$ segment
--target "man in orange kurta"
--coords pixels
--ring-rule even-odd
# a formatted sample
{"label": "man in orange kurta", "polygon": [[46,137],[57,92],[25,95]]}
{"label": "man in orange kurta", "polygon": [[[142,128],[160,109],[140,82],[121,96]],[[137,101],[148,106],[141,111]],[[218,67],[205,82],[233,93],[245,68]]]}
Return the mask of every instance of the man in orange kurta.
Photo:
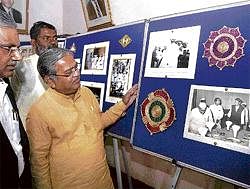
{"label": "man in orange kurta", "polygon": [[27,131],[29,137],[31,149],[31,159],[32,175],[34,179],[35,187],[41,189],[61,189],[65,188],[84,189],[110,189],[114,188],[110,175],[105,153],[103,135],[103,129],[116,121],[133,102],[136,97],[138,88],[137,85],[133,86],[124,96],[121,102],[117,103],[105,112],[101,112],[95,96],[87,87],[80,87],[80,74],[72,55],[66,49],[54,48],[45,51],[39,58],[38,63],[38,70],[44,81],[48,84],[49,88],[32,106],[26,119]]}

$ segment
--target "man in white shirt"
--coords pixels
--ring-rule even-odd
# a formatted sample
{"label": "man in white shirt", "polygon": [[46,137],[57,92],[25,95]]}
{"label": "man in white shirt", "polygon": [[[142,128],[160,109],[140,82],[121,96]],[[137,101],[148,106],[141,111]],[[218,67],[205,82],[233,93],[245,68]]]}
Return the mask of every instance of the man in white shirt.
{"label": "man in white shirt", "polygon": [[221,129],[221,119],[222,119],[224,115],[224,111],[222,106],[221,103],[222,105],[222,100],[218,97],[217,96],[214,100],[214,104],[210,105],[210,107],[209,107],[211,111],[213,119],[213,122],[216,124],[217,128]]}
{"label": "man in white shirt", "polygon": [[22,57],[18,48],[20,44],[17,31],[15,22],[13,18],[8,14],[4,11],[0,10],[0,188],[31,188],[31,177],[29,161],[29,144],[28,139],[19,116],[18,110],[15,101],[12,89],[10,88],[8,77],[12,76],[15,69],[17,63]]}
{"label": "man in white shirt", "polygon": [[243,108],[243,110],[241,114],[241,119],[244,129],[246,129],[248,131],[250,130],[249,119],[249,110],[246,103],[244,101],[242,104]]}
{"label": "man in white shirt", "polygon": [[57,39],[57,33],[56,28],[52,25],[48,23],[41,21],[37,21],[39,22],[34,23],[30,30],[30,34],[32,47],[35,54],[27,57],[24,57],[21,64],[18,64],[14,74],[11,80],[11,84],[14,92],[22,121],[25,124],[26,117],[30,107],[32,104],[47,88],[46,84],[44,83],[37,70],[37,63],[39,55],[46,49],[50,47],[57,47],[58,44]]}
{"label": "man in white shirt", "polygon": [[208,106],[207,106],[205,98],[201,98],[198,106],[192,109],[191,112],[189,123],[189,131],[195,134],[201,134],[200,131],[201,128],[205,129],[206,127],[208,132],[207,123],[213,122],[212,114]]}

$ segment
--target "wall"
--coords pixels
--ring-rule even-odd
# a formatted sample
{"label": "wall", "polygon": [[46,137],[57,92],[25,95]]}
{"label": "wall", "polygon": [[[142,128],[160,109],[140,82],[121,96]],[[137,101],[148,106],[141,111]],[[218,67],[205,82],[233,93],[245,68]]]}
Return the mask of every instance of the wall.
{"label": "wall", "polygon": [[[113,22],[115,25],[119,25],[139,20],[176,13],[208,7],[226,4],[236,2],[241,2],[238,0],[216,0],[218,1],[210,0],[205,0],[201,1],[191,0],[187,1],[183,0],[174,1],[160,0],[153,0],[155,1],[147,0],[126,0],[126,5],[123,0],[109,0],[111,9]],[[59,34],[66,34],[85,33],[87,30],[81,3],[81,0],[53,0],[53,2],[44,0],[29,0],[29,11],[28,28],[29,30],[33,23],[39,20],[47,21],[56,26]],[[21,35],[20,38],[22,40],[29,40],[29,35]]]}
{"label": "wall", "polygon": [[125,4],[123,0],[110,0],[111,8],[112,15],[114,23],[117,25],[130,22],[137,20],[146,19],[154,17],[166,15],[183,12],[187,11],[192,10],[214,6],[223,5],[230,3],[237,2],[241,2],[238,0],[216,0],[218,1],[210,0],[205,0],[201,1],[193,0],[185,1],[187,0],[178,0],[174,1],[166,0],[146,0],[148,1],[142,0],[126,0]]}
{"label": "wall", "polygon": [[80,0],[64,0],[63,3],[63,33],[66,34],[70,34],[83,33],[87,31],[86,25],[83,12],[82,6],[80,2]]}
{"label": "wall", "polygon": [[[63,34],[64,33],[63,28],[63,18],[62,20],[63,14],[63,7],[62,0],[53,0],[53,3],[49,1],[41,0],[29,0],[29,7],[28,11],[29,16],[28,21],[28,32],[34,22],[39,21],[46,21],[50,23],[56,27],[58,31],[59,34]],[[29,41],[30,39],[29,35],[20,35],[20,40],[23,41]]]}

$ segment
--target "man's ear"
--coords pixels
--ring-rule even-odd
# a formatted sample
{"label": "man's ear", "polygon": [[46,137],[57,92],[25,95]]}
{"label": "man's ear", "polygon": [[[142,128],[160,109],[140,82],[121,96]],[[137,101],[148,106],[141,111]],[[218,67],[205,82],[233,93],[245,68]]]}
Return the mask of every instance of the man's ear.
{"label": "man's ear", "polygon": [[36,40],[35,39],[31,39],[31,43],[32,47],[35,47],[36,45]]}
{"label": "man's ear", "polygon": [[44,78],[45,83],[50,87],[53,89],[56,87],[54,80],[49,77],[51,76],[46,75]]}
{"label": "man's ear", "polygon": [[36,53],[36,40],[35,39],[31,39],[31,42],[33,53]]}

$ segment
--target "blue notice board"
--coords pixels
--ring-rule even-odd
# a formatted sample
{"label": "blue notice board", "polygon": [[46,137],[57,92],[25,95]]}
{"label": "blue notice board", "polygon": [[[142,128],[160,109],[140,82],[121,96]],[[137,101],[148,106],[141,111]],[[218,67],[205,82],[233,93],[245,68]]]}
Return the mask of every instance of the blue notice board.
{"label": "blue notice board", "polygon": [[[102,110],[105,111],[115,103],[106,100],[106,91],[110,89],[108,89],[108,78],[109,68],[111,61],[111,55],[117,56],[122,55],[127,56],[125,55],[131,54],[136,56],[133,69],[133,73],[132,84],[138,83],[139,79],[139,74],[141,65],[142,53],[144,37],[145,25],[145,20],[137,22],[119,26],[113,27],[98,31],[88,33],[81,35],[70,37],[66,39],[66,48],[71,48],[73,44],[76,50],[74,54],[76,60],[77,58],[81,64],[81,81],[104,83],[105,87],[103,99],[103,106]],[[84,65],[86,60],[86,56],[84,59],[84,46],[87,46],[91,48],[96,45],[104,42],[104,43],[108,42],[109,44],[108,56],[107,60],[106,71],[101,74],[90,73],[84,74],[82,69],[85,69]],[[113,125],[107,129],[108,134],[112,135],[119,138],[129,140],[130,138],[135,108],[135,103],[127,110],[126,115]],[[120,42],[124,42],[122,47]]]}
{"label": "blue notice board", "polygon": [[[249,2],[240,4],[196,11],[153,19],[149,20],[148,35],[146,46],[145,60],[143,67],[138,104],[138,110],[136,114],[131,140],[132,145],[135,148],[157,156],[175,160],[181,165],[184,165],[202,172],[250,189],[250,141],[249,132],[244,131],[244,135],[239,139],[229,137],[224,140],[230,140],[232,141],[217,140],[216,137],[226,135],[230,132],[232,136],[233,130],[228,131],[224,126],[225,134],[219,126],[216,134],[211,131],[210,135],[192,134],[190,138],[183,135],[186,130],[186,118],[190,107],[194,107],[198,103],[199,99],[191,101],[197,97],[206,97],[207,103],[211,105],[216,94],[222,98],[222,105],[225,109],[229,109],[233,99],[238,96],[245,101],[249,109],[250,102],[250,7]],[[150,93],[163,88],[166,90],[173,102],[176,113],[176,119],[171,126],[162,132],[154,133],[150,133],[146,127],[142,119],[141,106]],[[193,67],[187,73],[183,67],[178,67],[178,63],[177,58],[175,59],[177,66],[174,66],[171,58],[165,61],[165,67],[153,62],[154,51],[169,51],[173,52],[172,44],[184,49],[176,49],[179,50],[188,49],[185,47],[190,47],[189,61],[193,59]],[[149,116],[154,117],[152,107],[149,105]],[[165,47],[162,43],[166,38],[170,38],[169,45],[167,41]],[[220,57],[220,62],[215,62],[214,56]],[[229,66],[234,60],[236,60],[234,66]],[[237,45],[242,48],[234,50]],[[245,126],[239,131],[243,133]],[[205,42],[210,38],[212,42]],[[213,135],[213,142],[209,142]],[[169,53],[166,58],[172,57]],[[194,32],[190,34],[190,28]],[[232,32],[230,36],[226,33]],[[188,42],[185,41],[185,34]]]}

